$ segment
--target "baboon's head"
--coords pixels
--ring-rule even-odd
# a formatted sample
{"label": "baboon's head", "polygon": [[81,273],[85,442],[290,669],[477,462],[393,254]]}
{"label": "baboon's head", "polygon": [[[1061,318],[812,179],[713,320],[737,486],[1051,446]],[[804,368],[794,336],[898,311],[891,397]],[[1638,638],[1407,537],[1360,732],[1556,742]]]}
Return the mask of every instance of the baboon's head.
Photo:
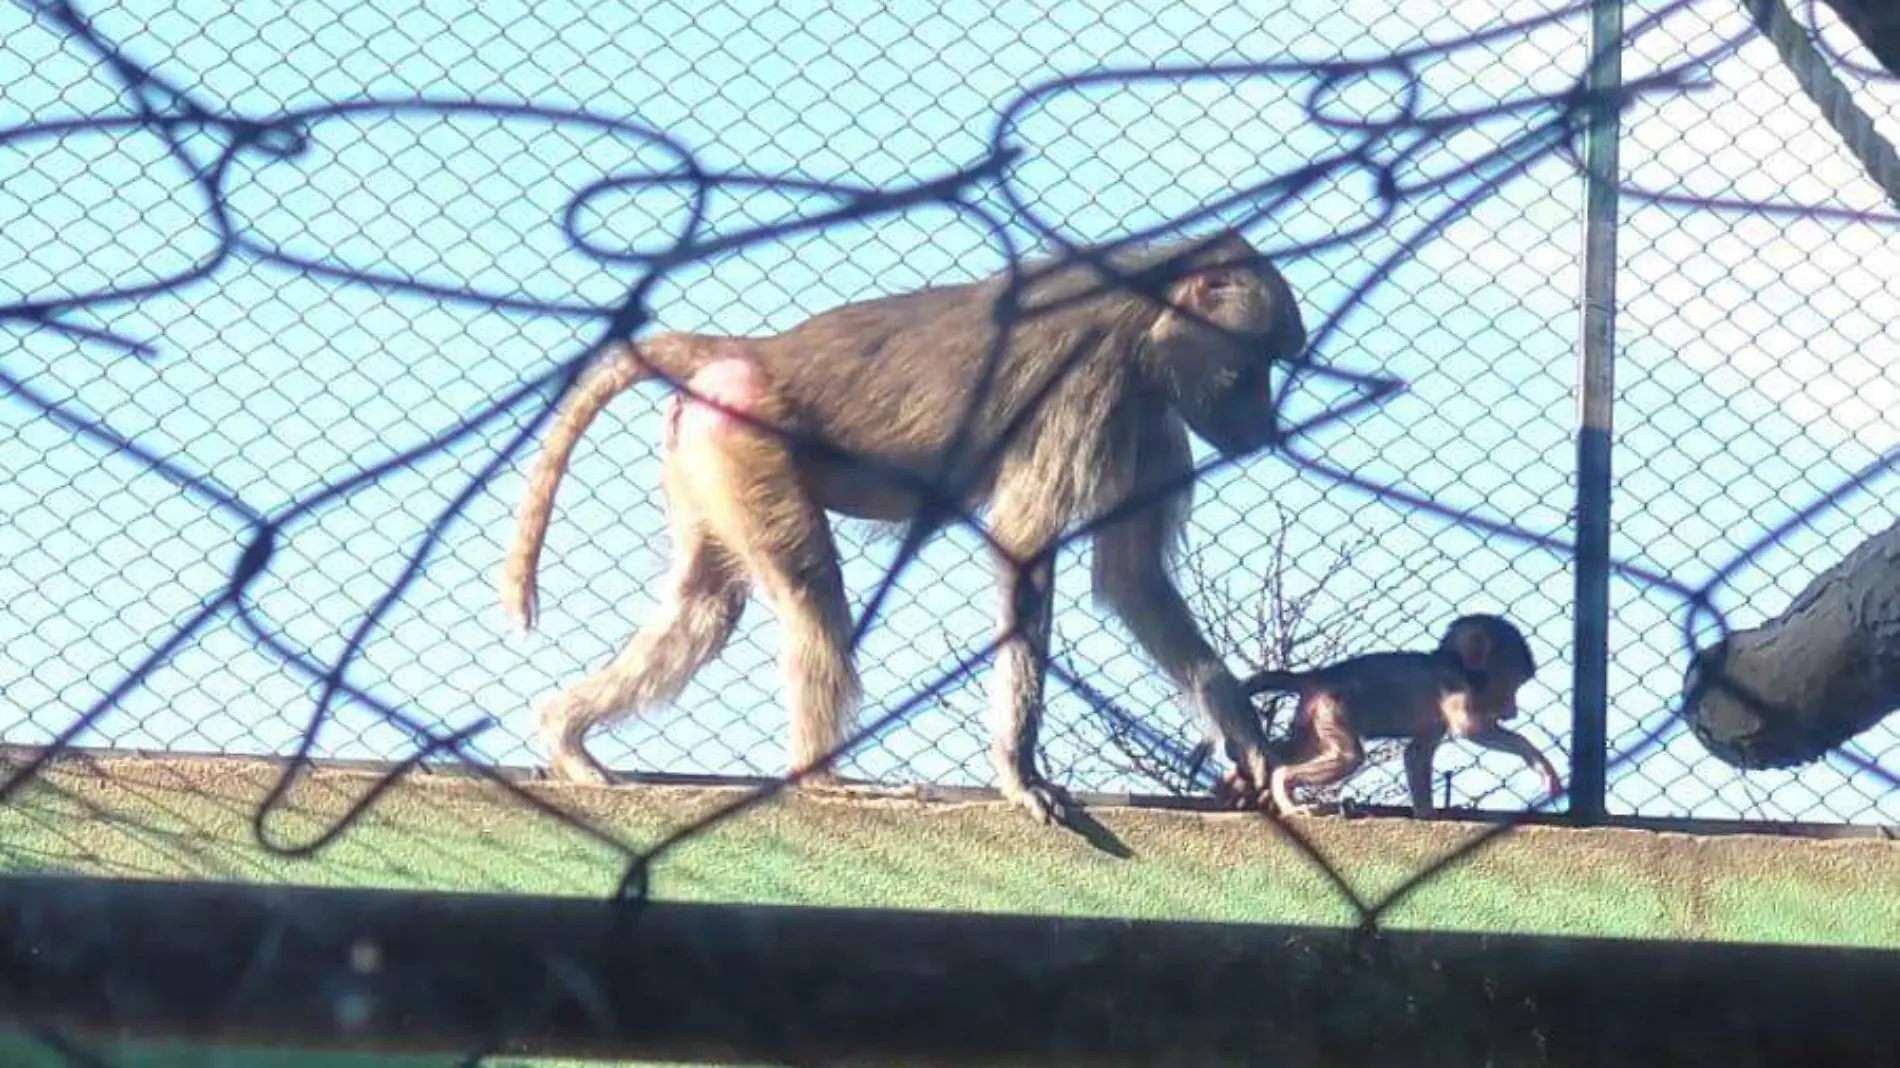
{"label": "baboon's head", "polygon": [[1518,714],[1516,694],[1535,675],[1536,663],[1527,641],[1520,629],[1500,616],[1484,614],[1462,616],[1449,625],[1441,641],[1441,649],[1455,654],[1474,684],[1472,698],[1477,712],[1495,721],[1510,720]]}
{"label": "baboon's head", "polygon": [[1272,364],[1298,355],[1307,343],[1307,333],[1295,296],[1282,274],[1238,232],[1230,230],[1167,257],[1155,268],[1167,281],[1168,304],[1157,305],[1155,318],[1146,335],[1148,366],[1191,429],[1225,456],[1249,455],[1272,443],[1276,435],[1270,390]]}

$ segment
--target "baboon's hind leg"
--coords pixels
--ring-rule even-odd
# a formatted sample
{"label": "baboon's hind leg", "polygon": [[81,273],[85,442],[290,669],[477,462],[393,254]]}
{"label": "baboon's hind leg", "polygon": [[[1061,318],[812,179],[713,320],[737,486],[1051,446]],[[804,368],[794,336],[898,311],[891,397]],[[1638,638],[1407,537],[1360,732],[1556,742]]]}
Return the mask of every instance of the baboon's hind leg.
{"label": "baboon's hind leg", "polygon": [[676,699],[694,674],[723,649],[740,621],[750,591],[739,559],[715,540],[694,503],[689,485],[694,473],[685,468],[689,459],[669,440],[665,455],[665,490],[675,550],[666,596],[655,613],[609,663],[566,689],[537,703],[538,726],[553,778],[605,784],[611,776],[584,746],[588,733],[633,714],[658,708]]}
{"label": "baboon's hind leg", "polygon": [[734,415],[739,412],[772,427],[788,427],[791,414],[759,368],[747,359],[732,359],[708,365],[691,379],[691,390],[702,399],[686,402],[678,430],[678,448],[694,478],[697,505],[714,539],[734,552],[767,598],[783,629],[779,666],[787,689],[790,724],[787,764],[809,784],[830,786],[837,778],[828,761],[842,741],[859,699],[860,686],[849,647],[852,624],[837,550],[827,518],[799,478],[791,443]]}

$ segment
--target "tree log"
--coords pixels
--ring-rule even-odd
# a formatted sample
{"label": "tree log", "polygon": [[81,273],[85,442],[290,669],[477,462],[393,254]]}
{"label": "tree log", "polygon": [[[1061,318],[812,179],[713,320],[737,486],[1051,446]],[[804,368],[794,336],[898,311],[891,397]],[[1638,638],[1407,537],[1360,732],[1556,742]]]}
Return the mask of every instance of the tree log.
{"label": "tree log", "polygon": [[1788,767],[1815,761],[1900,707],[1900,523],[1858,546],[1846,558],[1814,579],[1779,617],[1734,634],[1696,654],[1685,680],[1684,716],[1708,751],[1730,765],[1748,769]]}
{"label": "tree log", "polygon": [[1890,0],[1824,0],[1888,73],[1900,78],[1900,9]]}

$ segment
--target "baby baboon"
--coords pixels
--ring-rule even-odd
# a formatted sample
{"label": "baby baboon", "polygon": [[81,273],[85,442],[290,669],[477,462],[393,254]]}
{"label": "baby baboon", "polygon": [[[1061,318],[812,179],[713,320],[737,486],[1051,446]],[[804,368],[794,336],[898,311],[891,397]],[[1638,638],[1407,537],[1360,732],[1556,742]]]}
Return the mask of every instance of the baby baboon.
{"label": "baby baboon", "polygon": [[1542,773],[1551,797],[1561,792],[1562,782],[1554,767],[1530,741],[1499,724],[1517,716],[1516,693],[1535,673],[1535,663],[1520,629],[1501,617],[1477,614],[1454,620],[1433,652],[1383,652],[1358,656],[1310,671],[1261,671],[1242,686],[1249,695],[1267,690],[1299,693],[1290,738],[1273,747],[1272,795],[1281,814],[1306,811],[1293,803],[1292,786],[1320,786],[1340,782],[1362,766],[1364,738],[1409,738],[1403,761],[1414,813],[1422,819],[1432,816],[1431,775],[1434,752],[1448,733],[1488,748],[1515,754]]}
{"label": "baby baboon", "polygon": [[1191,502],[1189,428],[1226,456],[1250,455],[1271,443],[1270,365],[1304,350],[1307,330],[1284,277],[1236,231],[1168,247],[1105,252],[1106,271],[1081,256],[1025,268],[1014,310],[1006,306],[1010,275],[855,302],[816,315],[778,335],[743,338],[666,334],[610,351],[565,402],[529,478],[500,585],[502,604],[521,628],[534,624],[535,573],[556,490],[579,438],[612,397],[652,375],[687,387],[668,409],[663,478],[676,554],[663,606],[610,663],[537,707],[553,774],[570,779],[606,781],[583,742],[590,729],[671,700],[729,638],[756,583],[785,627],[781,667],[790,693],[790,763],[794,772],[822,778],[855,709],[859,684],[848,646],[851,623],[827,512],[901,524],[987,506],[999,572],[1002,643],[991,686],[992,755],[1000,792],[1044,822],[1065,819],[1062,796],[1037,771],[1035,755],[1050,629],[1053,543],[1074,522],[1096,520],[1133,498],[1143,501],[1094,529],[1093,591],[1211,723],[1252,791],[1266,788],[1264,735],[1237,682],[1203,637],[1168,569]]}

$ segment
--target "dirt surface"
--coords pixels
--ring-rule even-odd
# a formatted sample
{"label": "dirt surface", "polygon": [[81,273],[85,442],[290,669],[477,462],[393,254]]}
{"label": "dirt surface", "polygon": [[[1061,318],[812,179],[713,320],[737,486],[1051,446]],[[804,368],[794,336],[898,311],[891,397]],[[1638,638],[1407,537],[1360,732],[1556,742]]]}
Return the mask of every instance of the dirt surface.
{"label": "dirt surface", "polygon": [[236,758],[74,758],[58,763],[0,807],[0,863],[11,869],[125,876],[595,895],[612,893],[634,857],[652,851],[652,893],[666,899],[1323,924],[1354,923],[1396,889],[1413,886],[1380,920],[1401,927],[1900,947],[1900,843],[1875,839],[1825,841],[1758,835],[1704,837],[1643,831],[1520,827],[1499,835],[1469,823],[1315,817],[1290,824],[1307,848],[1260,816],[1097,806],[1095,837],[1037,826],[1000,802],[927,802],[898,791],[838,796],[783,793],[705,825],[756,793],[739,787],[509,785],[457,775],[413,773],[376,795],[382,775],[327,769],[298,778],[260,822],[256,817],[284,773],[276,763]]}

